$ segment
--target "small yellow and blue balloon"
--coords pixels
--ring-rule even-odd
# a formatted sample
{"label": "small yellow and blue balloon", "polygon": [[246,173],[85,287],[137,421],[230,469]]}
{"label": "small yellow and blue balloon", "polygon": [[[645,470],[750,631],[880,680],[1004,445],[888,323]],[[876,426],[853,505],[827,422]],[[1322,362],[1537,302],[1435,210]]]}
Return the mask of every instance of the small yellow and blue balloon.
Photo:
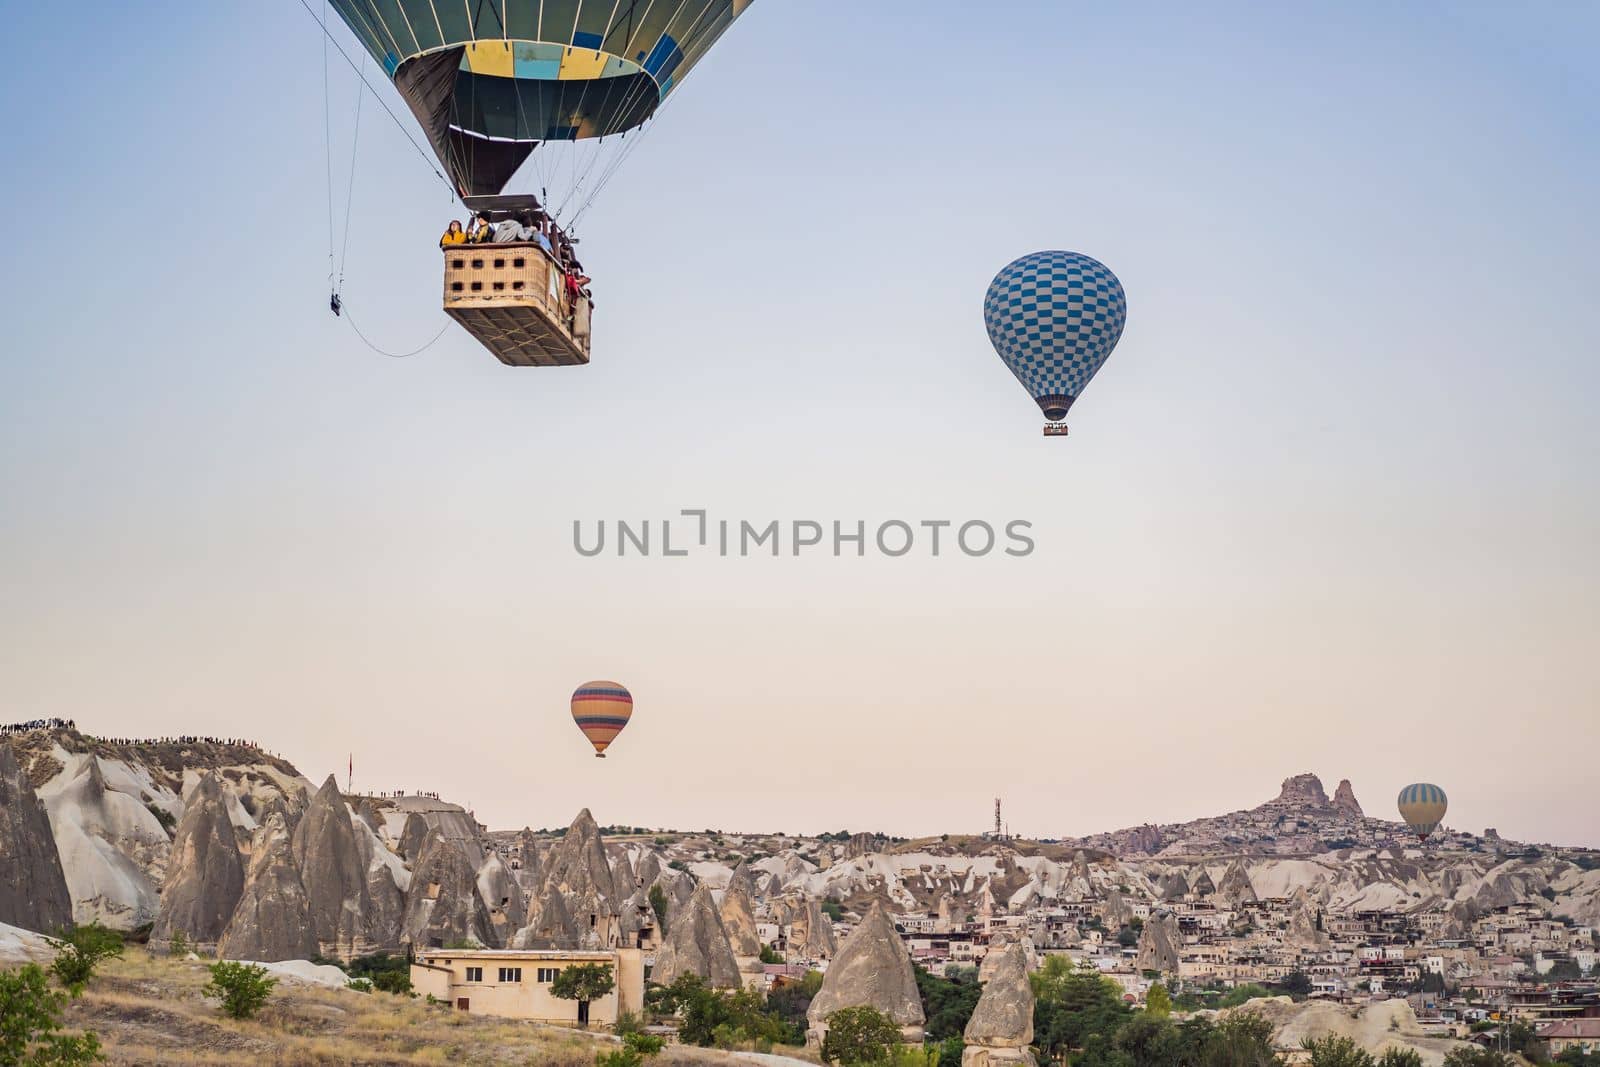
{"label": "small yellow and blue balloon", "polygon": [[1444,791],[1436,785],[1425,783],[1414,783],[1402,789],[1398,797],[1398,809],[1404,821],[1424,841],[1436,831],[1446,812],[1448,805],[1448,799]]}
{"label": "small yellow and blue balloon", "polygon": [[572,694],[571,711],[573,719],[594,748],[597,758],[604,758],[606,749],[626,726],[631,718],[633,699],[629,691],[619,683],[606,680],[585,682]]}
{"label": "small yellow and blue balloon", "polygon": [[994,278],[984,298],[984,317],[987,333],[998,355],[1043,411],[1050,424],[1045,427],[1045,436],[1064,436],[1067,429],[1061,423],[1076,399],[1109,357],[1119,340],[1127,318],[1126,296],[1119,280],[1105,265],[1087,255],[1070,251],[1051,250],[1032,253],[1007,264]]}

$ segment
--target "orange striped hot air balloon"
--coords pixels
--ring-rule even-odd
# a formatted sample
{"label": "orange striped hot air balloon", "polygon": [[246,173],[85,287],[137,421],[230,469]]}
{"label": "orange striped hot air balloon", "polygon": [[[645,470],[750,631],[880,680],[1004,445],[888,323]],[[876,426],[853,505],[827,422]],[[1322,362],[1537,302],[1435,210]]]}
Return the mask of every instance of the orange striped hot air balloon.
{"label": "orange striped hot air balloon", "polygon": [[601,680],[584,683],[574,693],[571,700],[571,710],[574,721],[595,749],[597,758],[604,758],[606,749],[627,724],[631,716],[633,701],[630,692],[618,682]]}

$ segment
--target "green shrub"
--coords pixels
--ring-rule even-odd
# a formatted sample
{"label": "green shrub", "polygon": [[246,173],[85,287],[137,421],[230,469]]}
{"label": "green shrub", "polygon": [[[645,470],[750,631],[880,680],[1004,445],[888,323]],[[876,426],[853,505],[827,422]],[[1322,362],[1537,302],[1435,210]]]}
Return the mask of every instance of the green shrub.
{"label": "green shrub", "polygon": [[0,1064],[28,1067],[71,1067],[105,1061],[98,1039],[91,1031],[76,1035],[62,1034],[60,1016],[64,1000],[63,995],[48,988],[45,971],[36,964],[29,964],[14,972],[0,972]]}
{"label": "green shrub", "polygon": [[1376,1061],[1378,1067],[1423,1067],[1423,1062],[1420,1053],[1412,1049],[1391,1047],[1382,1054]]}
{"label": "green shrub", "polygon": [[1321,1038],[1305,1038],[1300,1045],[1309,1053],[1310,1067],[1375,1067],[1374,1058],[1349,1037],[1331,1035]]}
{"label": "green shrub", "polygon": [[860,1067],[877,1063],[885,1059],[893,1048],[902,1043],[899,1027],[885,1014],[871,1007],[862,1006],[840,1009],[827,1016],[827,1030],[821,1046],[821,1057],[825,1063],[836,1063],[844,1067]]}
{"label": "green shrub", "polygon": [[412,995],[412,983],[409,973],[391,970],[374,972],[370,980],[372,984],[377,990],[387,993],[398,995]]}
{"label": "green shrub", "polygon": [[169,955],[176,958],[181,958],[187,955],[192,951],[192,947],[185,934],[181,931],[174,931],[169,941]]}
{"label": "green shrub", "polygon": [[623,1038],[624,1047],[645,1057],[649,1057],[659,1054],[665,1046],[665,1039],[661,1036],[646,1034],[639,1030],[625,1034]]}
{"label": "green shrub", "polygon": [[371,994],[375,988],[372,979],[362,978],[356,978],[348,981],[346,988],[354,991]]}
{"label": "green shrub", "polygon": [[75,927],[71,932],[58,931],[58,937],[48,939],[58,954],[51,966],[51,972],[73,997],[80,995],[86,982],[93,977],[98,964],[106,959],[120,957],[124,950],[123,936],[119,932],[107,929],[96,922]]}
{"label": "green shrub", "polygon": [[211,980],[202,990],[203,996],[220,998],[222,1010],[230,1017],[240,1019],[252,1018],[267,1001],[279,979],[269,975],[266,968],[256,965],[230,961],[223,961],[210,965]]}

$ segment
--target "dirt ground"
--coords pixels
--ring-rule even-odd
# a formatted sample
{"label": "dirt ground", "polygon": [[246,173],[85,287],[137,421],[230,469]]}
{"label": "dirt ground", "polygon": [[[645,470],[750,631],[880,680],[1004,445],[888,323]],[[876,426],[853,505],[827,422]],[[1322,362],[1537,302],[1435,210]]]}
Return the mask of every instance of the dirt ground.
{"label": "dirt ground", "polygon": [[[225,1018],[215,1003],[200,994],[209,977],[204,963],[153,957],[131,946],[124,959],[107,962],[79,999],[69,1002],[63,1019],[69,1030],[91,1030],[99,1036],[111,1065],[250,1065],[254,1067],[313,1067],[317,1065],[538,1065],[542,1067],[593,1067],[597,1052],[618,1046],[603,1036],[469,1014],[406,997],[330,989],[283,980],[257,1018],[243,1022]],[[673,1046],[650,1062],[656,1067],[696,1067],[754,1062],[738,1054]]]}

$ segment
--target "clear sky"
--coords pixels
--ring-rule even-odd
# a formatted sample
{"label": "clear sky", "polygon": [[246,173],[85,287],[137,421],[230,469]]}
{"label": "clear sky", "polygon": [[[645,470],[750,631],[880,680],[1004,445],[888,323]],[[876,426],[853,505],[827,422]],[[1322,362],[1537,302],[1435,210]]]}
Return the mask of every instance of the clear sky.
{"label": "clear sky", "polygon": [[[15,215],[0,279],[8,335],[0,356],[0,719],[69,715],[91,732],[250,734],[319,779],[355,754],[357,788],[433,788],[497,827],[564,823],[584,804],[603,822],[799,832],[849,827],[907,834],[983,829],[1000,794],[1015,833],[1058,836],[1219,813],[1265,800],[1290,773],[1346,777],[1375,814],[1413,779],[1446,787],[1452,826],[1600,846],[1600,426],[1592,412],[1600,391],[1598,9],[1592,5],[1125,5],[761,0],[693,73],[580,227],[598,298],[593,365],[577,370],[508,370],[456,329],[412,360],[375,356],[327,308],[328,210],[321,33],[296,1],[267,4],[19,6],[6,19],[23,48],[0,73],[9,136],[0,189]],[[1073,412],[1068,440],[1042,440],[1038,411],[991,352],[980,318],[983,287],[1013,257],[1042,247],[1083,250],[1118,272],[1131,305],[1123,343]],[[421,344],[443,324],[436,233],[460,209],[369,97],[357,146],[345,299],[366,334],[396,350]],[[572,521],[667,519],[687,507],[736,521],[1030,520],[1031,556],[578,557]],[[636,693],[636,718],[606,761],[593,760],[567,715],[569,691],[588,678],[617,678]],[[342,229],[357,82],[335,54],[331,71],[336,209]]]}

